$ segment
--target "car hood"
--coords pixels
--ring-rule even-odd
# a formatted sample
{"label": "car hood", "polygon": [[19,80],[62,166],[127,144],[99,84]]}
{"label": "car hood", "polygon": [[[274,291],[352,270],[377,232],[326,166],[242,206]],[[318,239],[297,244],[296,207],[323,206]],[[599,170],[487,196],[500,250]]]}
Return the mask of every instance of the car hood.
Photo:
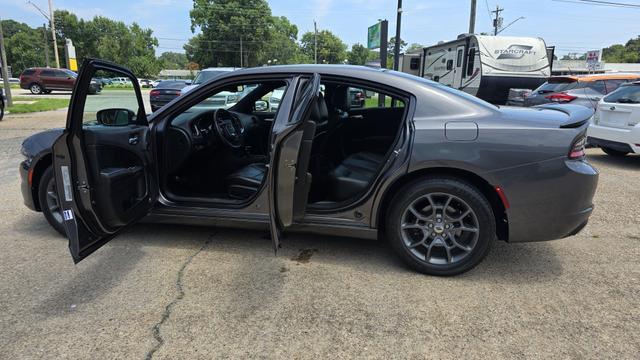
{"label": "car hood", "polygon": [[50,151],[51,148],[56,139],[63,133],[64,129],[60,128],[61,129],[53,129],[37,133],[25,139],[22,144],[22,152],[26,155],[31,157],[35,156],[44,151]]}
{"label": "car hood", "polygon": [[594,113],[593,109],[578,105],[548,104],[528,108],[514,107],[501,107],[500,110],[505,117],[515,121],[522,121],[533,126],[549,128],[570,128],[579,127],[588,122]]}

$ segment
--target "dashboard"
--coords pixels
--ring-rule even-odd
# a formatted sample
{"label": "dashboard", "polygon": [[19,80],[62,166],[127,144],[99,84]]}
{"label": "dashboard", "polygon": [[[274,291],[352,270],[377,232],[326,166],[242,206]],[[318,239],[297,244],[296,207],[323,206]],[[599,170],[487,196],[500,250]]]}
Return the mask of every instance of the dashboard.
{"label": "dashboard", "polygon": [[[167,144],[166,148],[167,164],[170,172],[179,169],[182,165],[193,153],[210,148],[213,148],[224,145],[214,123],[214,115],[217,109],[193,107],[174,118],[167,130]],[[260,124],[260,120],[257,116],[234,111],[226,110],[232,115],[237,117],[243,125],[245,135],[250,133]]]}

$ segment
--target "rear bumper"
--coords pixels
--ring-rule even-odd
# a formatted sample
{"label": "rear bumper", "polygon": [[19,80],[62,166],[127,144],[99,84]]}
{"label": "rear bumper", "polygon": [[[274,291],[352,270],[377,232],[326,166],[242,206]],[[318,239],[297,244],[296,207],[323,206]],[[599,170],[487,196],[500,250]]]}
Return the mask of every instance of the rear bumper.
{"label": "rear bumper", "polygon": [[640,126],[636,126],[632,128],[627,129],[610,127],[591,124],[588,130],[588,142],[592,145],[603,147],[607,147],[616,150],[629,152],[640,153]]}
{"label": "rear bumper", "polygon": [[35,191],[29,183],[29,174],[31,167],[31,163],[29,160],[25,160],[19,164],[19,170],[21,181],[21,186],[20,186],[23,199],[25,206],[34,211],[39,211],[34,198]]}
{"label": "rear bumper", "polygon": [[503,188],[511,206],[507,211],[509,234],[508,242],[532,242],[559,239],[574,235],[585,226],[594,208],[593,202],[598,180],[598,171],[585,161],[568,160],[565,158],[558,158],[538,163],[524,165],[520,167],[499,171],[493,175],[504,181]]}

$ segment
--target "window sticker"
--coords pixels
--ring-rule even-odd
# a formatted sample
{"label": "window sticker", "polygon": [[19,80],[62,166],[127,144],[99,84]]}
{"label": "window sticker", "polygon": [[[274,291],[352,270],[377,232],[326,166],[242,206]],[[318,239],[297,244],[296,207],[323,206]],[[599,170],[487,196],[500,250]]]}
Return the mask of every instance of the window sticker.
{"label": "window sticker", "polygon": [[73,200],[72,198],[72,194],[70,178],[69,170],[68,166],[61,166],[61,171],[63,180],[63,184],[65,200],[69,202]]}
{"label": "window sticker", "polygon": [[68,221],[73,219],[73,212],[70,208],[69,210],[63,210],[63,217],[65,221]]}

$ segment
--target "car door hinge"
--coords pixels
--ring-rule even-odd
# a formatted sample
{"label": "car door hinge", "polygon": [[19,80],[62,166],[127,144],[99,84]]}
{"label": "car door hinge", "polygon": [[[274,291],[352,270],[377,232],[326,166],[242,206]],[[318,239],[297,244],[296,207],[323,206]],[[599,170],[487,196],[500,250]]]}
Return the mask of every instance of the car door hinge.
{"label": "car door hinge", "polygon": [[78,184],[77,188],[80,192],[85,193],[89,192],[90,190],[89,186],[86,184],[84,183],[79,185]]}

